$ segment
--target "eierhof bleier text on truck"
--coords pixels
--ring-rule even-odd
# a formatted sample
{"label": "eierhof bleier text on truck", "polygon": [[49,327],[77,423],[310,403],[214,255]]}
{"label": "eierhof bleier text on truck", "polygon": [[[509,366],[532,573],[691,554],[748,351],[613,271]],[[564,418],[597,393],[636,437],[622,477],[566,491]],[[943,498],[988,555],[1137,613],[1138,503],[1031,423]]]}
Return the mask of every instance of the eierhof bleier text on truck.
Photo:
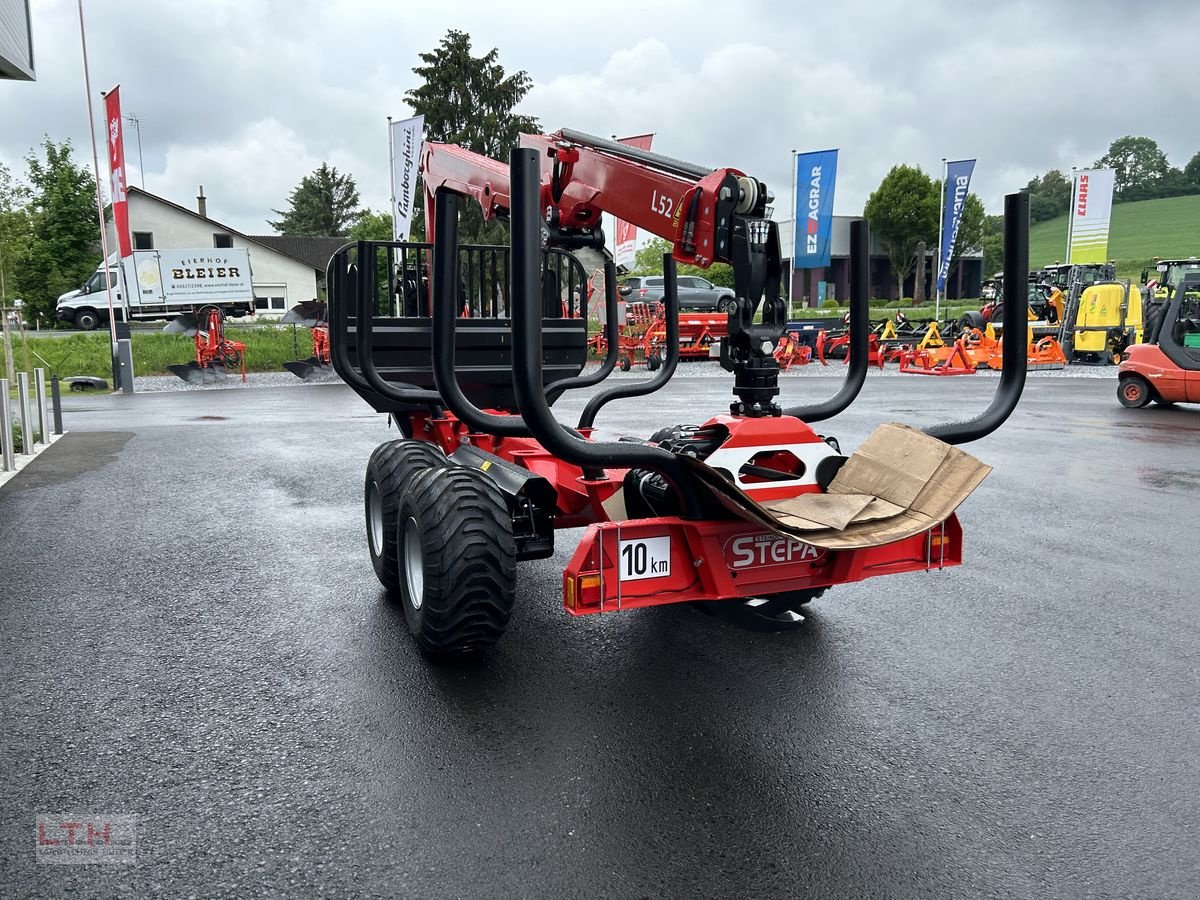
{"label": "eierhof bleier text on truck", "polygon": [[[124,281],[131,289],[127,308],[121,289],[121,275],[115,255],[110,257],[108,270],[113,290],[113,307],[119,321],[125,309],[130,319],[165,319],[187,313],[194,314],[205,307],[219,307],[225,316],[238,317],[254,314],[254,299],[248,249],[136,250],[123,261]],[[92,330],[107,322],[109,313],[104,267],[100,266],[81,289],[61,295],[56,306],[56,317],[83,330]]]}

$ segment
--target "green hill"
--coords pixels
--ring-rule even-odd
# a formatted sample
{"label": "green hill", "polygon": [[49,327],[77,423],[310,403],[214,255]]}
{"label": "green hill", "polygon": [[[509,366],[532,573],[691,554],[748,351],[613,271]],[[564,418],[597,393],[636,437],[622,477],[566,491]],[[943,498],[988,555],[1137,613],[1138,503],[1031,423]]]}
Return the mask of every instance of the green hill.
{"label": "green hill", "polygon": [[[1200,255],[1200,195],[1118,204],[1113,207],[1108,257],[1117,261],[1120,274],[1132,278],[1156,256],[1166,258]],[[1030,266],[1037,267],[1065,260],[1067,236],[1067,216],[1062,216],[1033,226],[1030,237]]]}

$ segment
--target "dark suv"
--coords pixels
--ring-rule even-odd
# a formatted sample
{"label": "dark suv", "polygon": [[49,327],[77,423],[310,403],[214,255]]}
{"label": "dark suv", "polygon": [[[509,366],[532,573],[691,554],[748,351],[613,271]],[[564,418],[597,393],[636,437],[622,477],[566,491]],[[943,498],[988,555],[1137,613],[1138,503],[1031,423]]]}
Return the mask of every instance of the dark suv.
{"label": "dark suv", "polygon": [[[677,276],[680,308],[686,310],[727,312],[732,311],[735,297],[731,289],[717,286],[703,278],[695,276]],[[634,276],[626,279],[619,285],[618,291],[621,298],[628,301],[653,303],[662,299],[665,289],[664,276]]]}

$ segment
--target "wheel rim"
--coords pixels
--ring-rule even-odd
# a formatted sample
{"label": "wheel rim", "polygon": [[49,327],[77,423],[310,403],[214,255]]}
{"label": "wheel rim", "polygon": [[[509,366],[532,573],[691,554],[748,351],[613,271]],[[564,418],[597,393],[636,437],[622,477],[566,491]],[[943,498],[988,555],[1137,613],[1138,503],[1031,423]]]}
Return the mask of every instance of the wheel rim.
{"label": "wheel rim", "polygon": [[373,555],[377,557],[382,555],[384,538],[383,531],[383,521],[382,498],[377,481],[371,481],[368,490],[368,532]]}
{"label": "wheel rim", "polygon": [[1141,388],[1135,383],[1127,383],[1124,389],[1126,399],[1131,402],[1135,402],[1139,400],[1141,396]]}
{"label": "wheel rim", "polygon": [[420,609],[423,601],[423,553],[418,525],[414,518],[410,517],[406,520],[404,527],[404,567],[409,599],[414,608]]}

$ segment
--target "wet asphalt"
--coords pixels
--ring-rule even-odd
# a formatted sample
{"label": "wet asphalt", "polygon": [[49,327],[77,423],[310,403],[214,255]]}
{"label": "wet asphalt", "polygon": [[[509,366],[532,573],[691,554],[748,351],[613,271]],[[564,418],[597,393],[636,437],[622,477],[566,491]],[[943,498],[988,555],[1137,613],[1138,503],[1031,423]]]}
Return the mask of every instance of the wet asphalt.
{"label": "wet asphalt", "polygon": [[[344,386],[66,398],[69,435],[0,492],[0,896],[820,897],[1195,897],[1200,891],[1200,407],[1130,411],[1117,406],[1113,379],[1033,378],[1018,411],[1002,430],[969,448],[996,469],[962,508],[967,564],[944,573],[897,576],[832,590],[813,605],[803,631],[783,636],[744,632],[680,606],[575,619],[562,612],[560,573],[579,533],[563,533],[554,559],[521,564],[517,612],[502,644],[482,661],[435,667],[421,658],[370,570],[362,520],[361,477],[372,447],[391,436],[382,420]],[[825,427],[851,449],[881,420],[927,424],[983,408],[994,379],[872,378],[856,406]],[[49,866],[34,863],[35,816],[66,813],[138,816],[136,865]],[[599,419],[608,434],[640,434],[724,409],[729,383],[685,373],[660,394],[611,406]],[[806,378],[785,388],[817,399],[834,391],[834,379]],[[584,403],[570,396],[558,407],[566,419]]]}

